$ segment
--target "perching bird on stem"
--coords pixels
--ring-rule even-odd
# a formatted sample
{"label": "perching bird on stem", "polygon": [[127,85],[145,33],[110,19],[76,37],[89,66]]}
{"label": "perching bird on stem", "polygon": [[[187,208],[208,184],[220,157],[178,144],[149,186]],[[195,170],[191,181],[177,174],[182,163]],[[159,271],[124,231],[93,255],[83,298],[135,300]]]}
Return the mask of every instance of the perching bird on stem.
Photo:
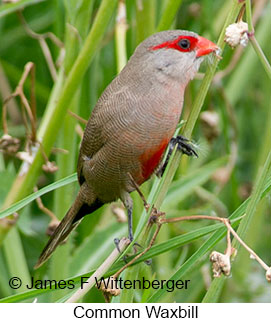
{"label": "perching bird on stem", "polygon": [[133,241],[132,218],[133,203],[129,193],[135,190],[134,181],[138,186],[145,182],[158,169],[164,169],[161,163],[168,144],[177,144],[179,149],[191,155],[195,152],[187,144],[183,137],[172,138],[181,115],[185,89],[189,81],[193,79],[199,68],[204,56],[217,51],[218,47],[210,41],[190,31],[176,30],[170,30],[157,33],[144,40],[137,48],[127,64],[120,73],[107,87],[98,101],[87,124],[81,145],[77,169],[80,188],[74,202],[46,245],[37,263],[36,268],[42,265],[50,256],[55,249],[68,235],[85,215],[92,213],[106,203],[121,199],[127,209],[128,215],[129,239]]}

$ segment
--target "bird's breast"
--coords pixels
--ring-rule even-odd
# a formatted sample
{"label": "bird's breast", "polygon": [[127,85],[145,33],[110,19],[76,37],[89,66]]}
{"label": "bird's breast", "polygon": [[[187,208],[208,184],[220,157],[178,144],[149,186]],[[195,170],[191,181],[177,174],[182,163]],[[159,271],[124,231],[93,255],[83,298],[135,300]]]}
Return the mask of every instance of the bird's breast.
{"label": "bird's breast", "polygon": [[140,157],[141,166],[142,182],[146,181],[154,172],[155,170],[158,166],[162,158],[170,139],[166,138],[161,141],[159,145],[146,150],[144,152]]}

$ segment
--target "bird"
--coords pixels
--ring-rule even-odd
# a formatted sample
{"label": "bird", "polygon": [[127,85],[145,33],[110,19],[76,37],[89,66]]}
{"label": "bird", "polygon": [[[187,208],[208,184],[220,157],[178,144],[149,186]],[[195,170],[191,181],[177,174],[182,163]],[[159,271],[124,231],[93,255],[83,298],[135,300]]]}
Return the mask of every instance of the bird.
{"label": "bird", "polygon": [[139,44],[125,66],[106,88],[98,100],[87,123],[81,143],[77,167],[77,174],[80,188],[72,205],[56,229],[43,250],[35,267],[40,267],[51,255],[58,245],[64,241],[72,230],[78,225],[84,216],[92,213],[103,205],[119,199],[123,202],[128,214],[128,240],[133,241],[132,215],[133,203],[130,193],[151,177],[151,175],[165,169],[168,157],[164,165],[161,165],[168,146],[170,153],[175,145],[189,155],[197,154],[182,136],[173,137],[181,115],[183,105],[185,89],[190,80],[194,78],[205,56],[218,51],[218,46],[209,40],[193,32],[184,30],[168,30],[153,34]]}

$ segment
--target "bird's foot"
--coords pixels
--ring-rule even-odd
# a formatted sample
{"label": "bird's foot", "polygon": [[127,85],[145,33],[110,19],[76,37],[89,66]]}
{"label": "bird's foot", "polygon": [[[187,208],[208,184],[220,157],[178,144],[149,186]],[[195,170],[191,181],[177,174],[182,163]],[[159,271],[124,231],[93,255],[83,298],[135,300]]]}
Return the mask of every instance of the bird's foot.
{"label": "bird's foot", "polygon": [[150,207],[150,205],[151,204],[147,203],[147,201],[144,195],[140,189],[139,185],[136,182],[130,173],[128,173],[128,177],[129,176],[132,183],[134,187],[138,193],[142,200],[144,205],[144,207],[146,211],[147,213]]}
{"label": "bird's foot", "polygon": [[116,247],[119,252],[120,254],[121,252],[121,251],[119,247],[120,239],[119,238],[115,238],[114,241],[114,243]]}
{"label": "bird's foot", "polygon": [[196,151],[194,149],[192,144],[189,144],[189,140],[186,138],[180,135],[179,134],[176,138],[174,137],[170,140],[170,144],[174,145],[174,147],[177,143],[177,149],[183,153],[189,156],[193,156],[198,157],[198,155]]}
{"label": "bird's foot", "polygon": [[198,157],[198,155],[196,151],[194,149],[192,145],[193,144],[189,144],[189,140],[186,138],[180,135],[179,136],[171,138],[171,139],[169,143],[169,147],[168,152],[166,158],[164,162],[159,168],[156,172],[156,174],[158,177],[162,177],[168,164],[170,157],[171,156],[175,146],[177,145],[177,149],[183,153],[189,156],[193,156]]}
{"label": "bird's foot", "polygon": [[[116,247],[119,252],[120,254],[121,252],[121,251],[119,247],[120,241],[120,239],[119,238],[115,238],[114,241],[114,243]],[[133,245],[133,246],[135,253],[137,252],[136,248],[137,246],[141,248],[143,247],[138,243],[136,241]],[[133,241],[133,236],[129,236],[128,240],[130,241],[129,244]]]}
{"label": "bird's foot", "polygon": [[[121,240],[119,238],[115,238],[114,241],[114,243],[116,247],[119,252],[120,253],[121,253],[120,246],[119,248],[120,242]],[[128,245],[133,241],[133,237],[129,237],[128,239],[126,238],[124,238],[128,240],[127,242],[127,246]],[[139,244],[135,243],[136,244],[140,246]]]}
{"label": "bird's foot", "polygon": [[[114,243],[116,247],[119,252],[120,254],[121,252],[121,251],[119,247],[120,239],[116,238],[114,239]],[[137,251],[137,247],[142,248],[143,248],[139,243],[135,242],[133,246],[134,253],[136,254],[138,250]],[[128,255],[124,255],[122,259],[123,259],[123,261],[127,264],[128,262],[129,255],[128,257]],[[147,265],[151,265],[152,263],[152,259],[148,259],[143,262]],[[131,238],[133,242],[133,237],[130,237],[129,239],[131,244]]]}

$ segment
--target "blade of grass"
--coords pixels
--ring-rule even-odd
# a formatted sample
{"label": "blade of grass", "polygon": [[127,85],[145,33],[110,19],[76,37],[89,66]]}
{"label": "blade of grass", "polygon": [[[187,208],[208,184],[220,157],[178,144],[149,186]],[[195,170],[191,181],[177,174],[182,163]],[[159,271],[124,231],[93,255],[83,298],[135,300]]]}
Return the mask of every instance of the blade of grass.
{"label": "blade of grass", "polygon": [[49,185],[45,187],[44,187],[36,192],[29,195],[23,199],[15,203],[6,209],[0,212],[0,219],[10,215],[18,211],[39,197],[49,192],[57,189],[64,186],[77,181],[77,175],[78,174],[74,173],[73,174],[68,176]]}
{"label": "blade of grass", "polygon": [[24,8],[31,5],[38,4],[39,2],[46,1],[44,0],[22,0],[14,3],[10,3],[2,4],[0,7],[0,18],[9,14],[15,12]]}

